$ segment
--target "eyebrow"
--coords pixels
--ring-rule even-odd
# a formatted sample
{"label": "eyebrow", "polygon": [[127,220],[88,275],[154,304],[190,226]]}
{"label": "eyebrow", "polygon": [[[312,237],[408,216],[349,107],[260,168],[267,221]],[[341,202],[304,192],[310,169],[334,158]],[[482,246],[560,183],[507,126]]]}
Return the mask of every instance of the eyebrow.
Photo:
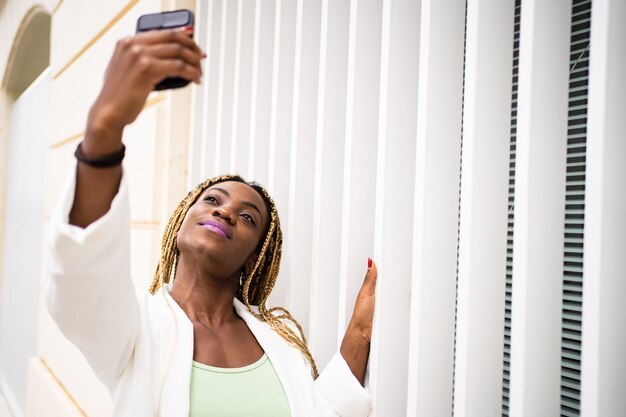
{"label": "eyebrow", "polygon": [[[261,211],[256,204],[253,203],[248,201],[243,201],[242,204],[246,206],[250,207],[256,210],[263,219],[262,211],[261,213]],[[230,195],[228,191],[222,188],[216,187],[214,187],[209,190],[213,190],[218,191],[229,197],[230,197]]]}

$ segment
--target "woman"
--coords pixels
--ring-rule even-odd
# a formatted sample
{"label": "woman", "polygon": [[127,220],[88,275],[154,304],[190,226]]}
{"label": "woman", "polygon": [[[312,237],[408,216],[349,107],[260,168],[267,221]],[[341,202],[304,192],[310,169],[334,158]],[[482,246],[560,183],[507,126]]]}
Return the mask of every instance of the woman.
{"label": "woman", "polygon": [[165,77],[177,76],[200,82],[203,53],[190,37],[190,29],[143,33],[117,42],[100,94],[90,110],[84,139],[76,150],[77,168],[53,223],[47,304],[61,331],[80,349],[99,378],[107,385],[114,399],[114,416],[319,416],[366,417],[372,405],[363,387],[371,337],[376,270],[371,261],[341,348],[319,377],[299,325],[284,308],[267,309],[266,302],[277,277],[282,241],[279,220],[274,203],[262,188],[231,175],[208,180],[191,191],[174,212],[165,230],[161,257],[149,292],[136,294],[130,279],[128,198],[121,164],[124,154],[122,130],[136,119],[153,87]]}

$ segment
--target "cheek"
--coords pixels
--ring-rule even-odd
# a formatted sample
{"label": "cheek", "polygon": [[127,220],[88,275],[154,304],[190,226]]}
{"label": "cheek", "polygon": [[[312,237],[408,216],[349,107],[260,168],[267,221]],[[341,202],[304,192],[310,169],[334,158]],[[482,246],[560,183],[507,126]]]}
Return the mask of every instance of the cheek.
{"label": "cheek", "polygon": [[182,245],[183,246],[184,246],[187,240],[189,224],[188,223],[187,218],[185,218],[175,237],[176,245],[180,251]]}

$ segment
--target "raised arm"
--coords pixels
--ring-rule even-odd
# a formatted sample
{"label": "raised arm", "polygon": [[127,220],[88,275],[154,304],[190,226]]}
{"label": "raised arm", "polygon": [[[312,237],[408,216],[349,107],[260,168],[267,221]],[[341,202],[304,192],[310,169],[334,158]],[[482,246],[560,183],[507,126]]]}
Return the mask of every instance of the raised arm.
{"label": "raised arm", "polygon": [[178,76],[199,81],[202,53],[186,31],[171,31],[146,32],[118,42],[106,73],[102,89],[89,114],[85,137],[81,145],[83,162],[78,162],[76,175],[66,192],[51,223],[45,297],[50,313],[65,336],[79,348],[97,375],[109,388],[113,387],[132,358],[140,324],[139,306],[130,274],[130,222],[128,197],[122,178],[121,162],[105,168],[89,165],[118,153],[122,148],[122,134],[124,127],[134,121],[144,106],[148,95],[155,85],[168,76]]}
{"label": "raised arm", "polygon": [[[157,83],[167,77],[182,77],[199,83],[201,75],[201,61],[203,54],[186,29],[147,32],[123,39],[118,42],[106,72],[103,86],[99,95],[90,110],[84,138],[81,144],[82,157],[90,161],[97,161],[120,152],[122,148],[122,134],[125,126],[133,122],[142,110],[149,94]],[[121,164],[106,168],[96,168],[82,162],[78,164],[74,199],[69,218],[70,224],[85,228],[107,212],[118,190],[122,173]]]}

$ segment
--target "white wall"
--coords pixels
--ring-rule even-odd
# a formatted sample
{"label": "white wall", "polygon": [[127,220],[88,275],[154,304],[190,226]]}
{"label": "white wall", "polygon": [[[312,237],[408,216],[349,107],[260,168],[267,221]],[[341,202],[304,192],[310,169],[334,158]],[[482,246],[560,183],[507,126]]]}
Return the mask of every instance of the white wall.
{"label": "white wall", "polygon": [[7,196],[2,273],[3,279],[0,306],[0,365],[2,389],[17,416],[23,415],[25,411],[27,383],[27,370],[28,360],[37,353],[40,281],[42,272],[44,225],[44,199],[45,145],[47,137],[51,73],[47,70],[13,103],[9,155],[9,172],[7,186]]}
{"label": "white wall", "polygon": [[[379,267],[378,301],[368,383],[380,416],[470,416],[493,416],[502,414],[504,320],[514,11],[514,1],[480,0],[466,1],[402,0],[302,0],[240,1],[209,0],[197,2],[199,41],[208,54],[203,85],[194,89],[188,187],[222,172],[238,173],[266,185],[275,197],[286,233],[284,256],[278,287],[269,301],[289,308],[306,330],[314,356],[322,368],[340,342],[369,257],[373,256]],[[518,125],[519,172],[515,218],[511,413],[520,416],[552,415],[559,406],[560,343],[567,90],[571,0],[546,3],[523,0]],[[539,348],[545,341],[547,356]],[[605,204],[621,204],[622,198]]]}

